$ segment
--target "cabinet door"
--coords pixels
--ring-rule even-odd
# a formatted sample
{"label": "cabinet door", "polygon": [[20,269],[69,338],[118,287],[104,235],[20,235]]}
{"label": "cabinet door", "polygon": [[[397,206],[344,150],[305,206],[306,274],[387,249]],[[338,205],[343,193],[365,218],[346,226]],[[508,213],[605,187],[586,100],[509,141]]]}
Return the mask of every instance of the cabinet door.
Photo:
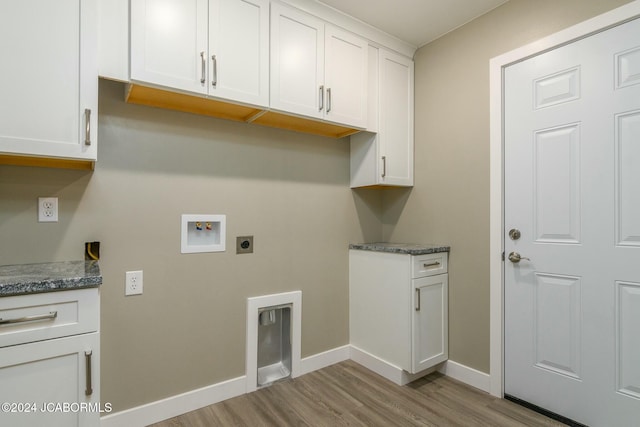
{"label": "cabinet door", "polygon": [[326,99],[325,118],[331,121],[363,129],[367,127],[368,45],[365,40],[352,34],[329,25],[325,29],[325,75]]}
{"label": "cabinet door", "polygon": [[[0,71],[0,153],[24,154],[28,155],[95,160],[97,152],[97,0],[22,0],[8,4],[0,14],[0,49],[2,53],[3,65]],[[85,118],[90,118],[89,127],[85,122]],[[85,109],[90,110],[90,114],[85,114]]]}
{"label": "cabinet door", "polygon": [[276,3],[271,4],[271,47],[270,104],[272,108],[287,112],[322,119],[325,107],[324,92],[324,22],[311,16]]}
{"label": "cabinet door", "polygon": [[269,0],[210,0],[209,21],[209,87],[208,91],[210,95],[261,106],[267,106],[269,93],[268,67],[269,61]]}
{"label": "cabinet door", "polygon": [[[99,333],[88,334],[8,347],[0,349],[0,402],[14,403],[22,406],[4,407],[0,414],[0,426],[30,426],[67,427],[78,426],[87,427],[100,425],[99,372]],[[84,352],[91,352],[91,394],[86,396],[87,384],[87,360]],[[79,405],[83,405],[86,410],[81,410]],[[64,404],[70,405],[64,411]]]}
{"label": "cabinet door", "polygon": [[380,119],[379,126],[381,174],[381,184],[390,185],[409,186],[413,185],[414,126],[414,99],[413,95],[414,65],[412,60],[382,49],[380,49],[380,78],[379,95]]}
{"label": "cabinet door", "polygon": [[444,361],[448,358],[448,274],[443,274],[413,280],[414,293],[413,302],[414,303],[412,333],[412,373],[416,373]]}
{"label": "cabinet door", "polygon": [[207,0],[131,0],[131,80],[199,93],[206,93],[207,64],[208,46],[207,47],[208,7]]}

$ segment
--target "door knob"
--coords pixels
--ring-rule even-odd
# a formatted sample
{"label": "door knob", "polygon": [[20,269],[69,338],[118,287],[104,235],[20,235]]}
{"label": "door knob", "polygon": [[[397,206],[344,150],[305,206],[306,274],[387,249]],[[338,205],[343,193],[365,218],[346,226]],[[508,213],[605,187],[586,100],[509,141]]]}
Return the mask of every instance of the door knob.
{"label": "door knob", "polygon": [[508,256],[508,259],[513,263],[518,263],[522,260],[526,260],[530,261],[530,259],[526,257],[522,257],[519,253],[515,252],[511,252]]}

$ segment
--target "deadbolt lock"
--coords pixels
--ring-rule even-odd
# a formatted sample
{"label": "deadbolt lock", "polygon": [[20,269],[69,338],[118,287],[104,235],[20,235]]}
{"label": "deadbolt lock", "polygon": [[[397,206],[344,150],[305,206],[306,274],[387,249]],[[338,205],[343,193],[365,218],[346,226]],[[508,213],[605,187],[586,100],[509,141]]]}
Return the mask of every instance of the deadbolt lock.
{"label": "deadbolt lock", "polygon": [[511,239],[512,240],[516,240],[520,239],[521,235],[521,231],[515,228],[514,228],[509,231],[509,236]]}

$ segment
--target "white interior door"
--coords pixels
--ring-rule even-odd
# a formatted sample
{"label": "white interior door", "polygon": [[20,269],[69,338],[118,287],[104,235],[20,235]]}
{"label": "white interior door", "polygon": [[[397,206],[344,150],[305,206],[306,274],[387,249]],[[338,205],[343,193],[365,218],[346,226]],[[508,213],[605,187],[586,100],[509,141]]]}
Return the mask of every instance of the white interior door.
{"label": "white interior door", "polygon": [[[505,68],[504,132],[505,137],[505,393],[579,422],[594,426],[636,426],[640,417],[640,222],[640,19],[630,22]],[[511,252],[530,259],[509,261]],[[520,237],[514,240],[509,234],[510,229],[519,229]]]}

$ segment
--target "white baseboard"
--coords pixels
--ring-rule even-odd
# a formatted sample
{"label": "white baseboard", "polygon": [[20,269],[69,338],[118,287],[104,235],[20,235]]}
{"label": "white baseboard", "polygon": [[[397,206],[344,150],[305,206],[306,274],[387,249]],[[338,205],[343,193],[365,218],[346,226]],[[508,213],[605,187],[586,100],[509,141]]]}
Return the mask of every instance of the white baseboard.
{"label": "white baseboard", "polygon": [[466,384],[484,391],[490,394],[491,383],[489,374],[479,371],[456,362],[449,360],[438,370],[443,374],[462,382]]}
{"label": "white baseboard", "polygon": [[[101,427],[141,427],[174,417],[209,405],[241,395],[246,393],[246,376],[236,378],[215,384],[112,414],[101,417]],[[452,361],[448,361],[431,369],[415,374],[410,374],[406,371],[353,346],[347,345],[301,359],[300,376],[345,360],[351,359],[369,369],[397,384],[404,385],[438,369],[441,373],[474,387],[489,392],[490,386],[490,375]]]}
{"label": "white baseboard", "polygon": [[[209,405],[241,395],[246,393],[246,376],[240,377],[181,394],[101,417],[101,427],[141,427],[174,417]],[[300,376],[336,363],[349,359],[349,344],[345,346],[330,350],[302,359],[300,369]]]}
{"label": "white baseboard", "polygon": [[101,417],[101,427],[131,427],[138,426],[142,427],[186,413],[212,404],[244,394],[246,390],[246,376],[236,378],[218,383],[133,408]]}
{"label": "white baseboard", "polygon": [[307,357],[301,360],[300,374],[303,375],[346,360],[350,358],[350,348],[349,344],[344,346],[333,349]]}
{"label": "white baseboard", "polygon": [[365,351],[351,345],[351,354],[350,358],[359,364],[389,380],[399,385],[405,385],[434,371],[439,367],[439,365],[416,374],[411,374],[406,371],[379,358]]}

